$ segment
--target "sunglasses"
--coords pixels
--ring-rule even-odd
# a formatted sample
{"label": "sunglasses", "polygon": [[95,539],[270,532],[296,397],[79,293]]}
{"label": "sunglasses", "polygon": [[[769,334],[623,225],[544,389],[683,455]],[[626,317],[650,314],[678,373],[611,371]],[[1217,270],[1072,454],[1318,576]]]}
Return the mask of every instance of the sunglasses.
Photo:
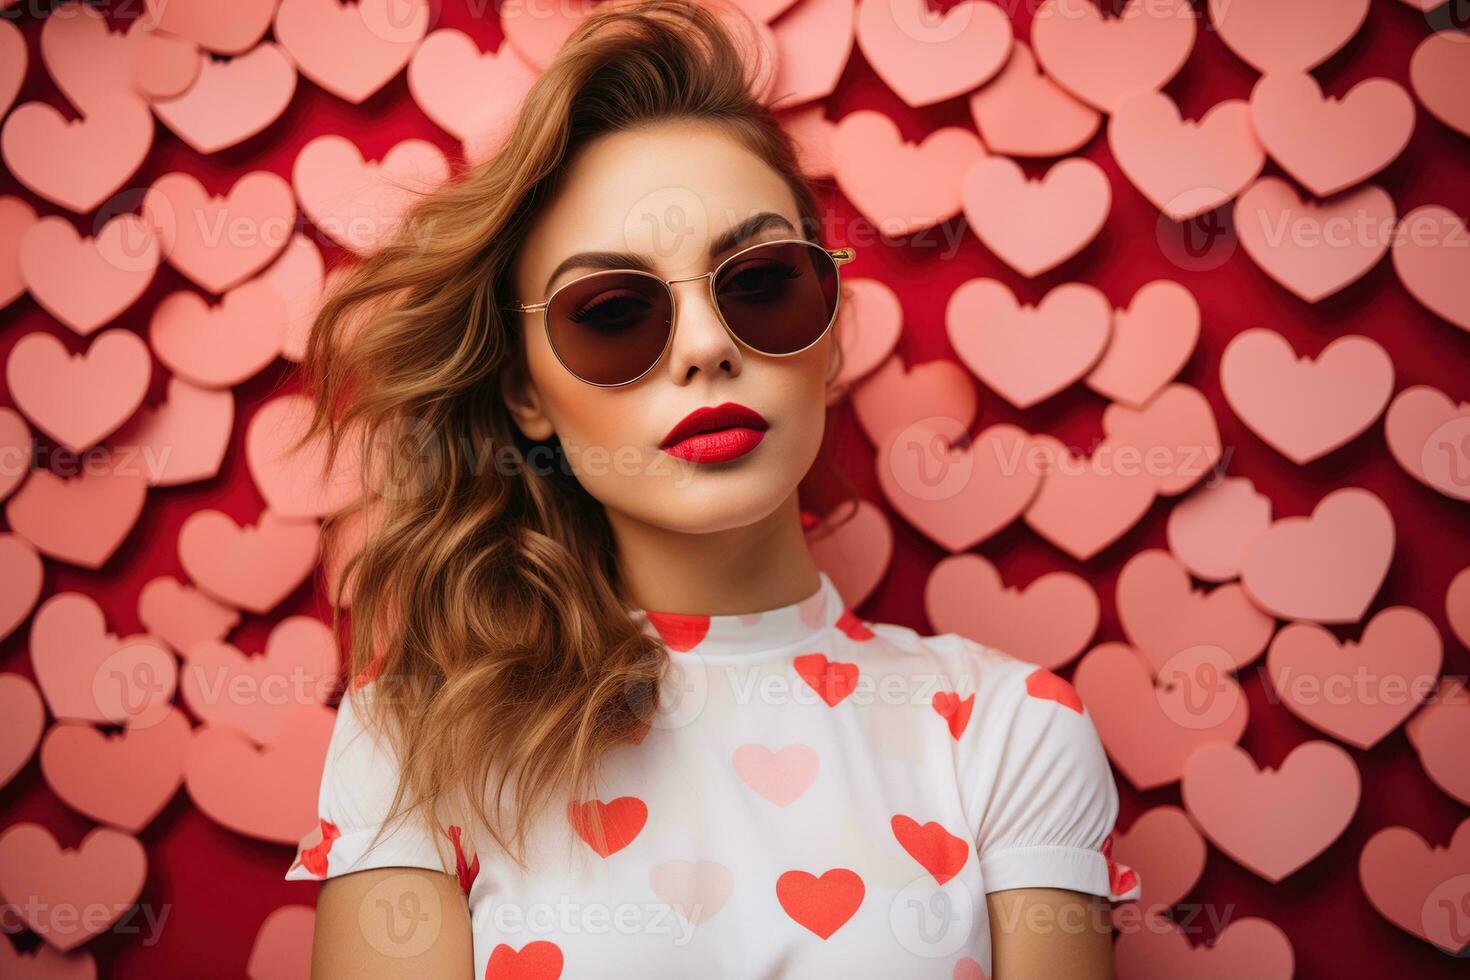
{"label": "sunglasses", "polygon": [[854,248],[827,249],[806,240],[790,239],[758,243],[730,255],[708,274],[667,281],[647,271],[629,269],[594,272],[562,284],[542,303],[512,305],[514,312],[543,312],[548,341],[563,367],[585,383],[606,387],[626,385],[643,378],[660,360],[672,341],[676,305],[671,283],[709,279],[712,302],[728,332],[749,349],[773,357],[796,355],[817,343],[836,321],[840,294],[839,266],[854,260]]}

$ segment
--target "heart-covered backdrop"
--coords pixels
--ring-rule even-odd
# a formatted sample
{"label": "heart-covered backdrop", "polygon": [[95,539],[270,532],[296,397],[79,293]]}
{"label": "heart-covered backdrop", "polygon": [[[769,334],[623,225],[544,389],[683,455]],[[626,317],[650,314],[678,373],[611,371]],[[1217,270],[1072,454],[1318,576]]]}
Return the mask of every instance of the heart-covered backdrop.
{"label": "heart-covered backdrop", "polygon": [[[859,246],[846,297],[847,388],[831,444],[865,504],[832,535],[810,514],[817,557],[865,618],[966,633],[1069,678],[1096,721],[1117,773],[1123,805],[1112,855],[1142,874],[1144,899],[1116,910],[1120,977],[1459,976],[1470,931],[1470,403],[1470,45],[1459,0],[1134,0],[1101,14],[1091,0],[1006,4],[912,0],[740,0],[763,25],[757,49],[780,67],[770,90],[813,170],[826,176],[830,243]],[[273,460],[303,406],[288,375],[327,268],[372,248],[407,198],[394,182],[433,186],[462,159],[480,159],[585,5],[403,0],[170,0],[85,6],[10,0],[0,23],[0,342],[0,787],[0,892],[6,900],[0,974],[43,976],[304,976],[313,887],[280,880],[294,841],[309,827],[339,656],[327,630],[316,519],[352,494],[351,482]],[[222,681],[259,693],[287,676],[309,681],[286,698],[220,696]]]}

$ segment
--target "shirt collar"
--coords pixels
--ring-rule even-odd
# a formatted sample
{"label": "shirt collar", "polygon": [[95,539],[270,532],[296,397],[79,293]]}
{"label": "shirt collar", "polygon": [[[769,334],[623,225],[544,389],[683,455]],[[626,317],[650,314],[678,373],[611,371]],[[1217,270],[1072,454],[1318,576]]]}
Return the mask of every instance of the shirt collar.
{"label": "shirt collar", "polygon": [[828,575],[819,570],[820,583],[816,591],[801,600],[771,609],[740,614],[700,614],[659,612],[639,609],[633,611],[634,618],[649,634],[660,637],[674,656],[689,654],[706,655],[753,655],[768,651],[801,646],[814,641],[828,629],[836,625],[846,611],[843,599]]}

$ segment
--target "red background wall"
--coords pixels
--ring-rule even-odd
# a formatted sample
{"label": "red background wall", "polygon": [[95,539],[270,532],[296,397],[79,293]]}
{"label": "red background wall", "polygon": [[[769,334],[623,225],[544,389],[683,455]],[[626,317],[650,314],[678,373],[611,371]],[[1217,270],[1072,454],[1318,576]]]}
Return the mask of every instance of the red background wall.
{"label": "red background wall", "polygon": [[[1277,287],[1239,251],[1210,272],[1182,271],[1163,255],[1154,238],[1158,215],[1118,171],[1100,134],[1081,153],[1107,170],[1115,193],[1111,218],[1097,241],[1064,267],[1029,282],[1010,272],[969,234],[949,261],[900,241],[863,250],[852,273],[883,280],[899,292],[906,322],[898,351],[908,364],[954,356],[944,332],[944,304],[957,285],[978,275],[1001,278],[1027,303],[1066,280],[1094,283],[1119,307],[1143,284],[1164,276],[1187,284],[1204,311],[1200,347],[1179,379],[1204,391],[1215,408],[1232,473],[1249,475],[1282,516],[1305,514],[1331,488],[1360,485],[1379,495],[1392,511],[1399,537],[1395,560],[1371,611],[1406,603],[1430,615],[1446,639],[1445,675],[1470,674],[1470,656],[1447,629],[1443,600],[1450,578],[1470,561],[1470,509],[1415,482],[1388,456],[1380,425],[1325,459],[1300,468],[1278,455],[1243,427],[1221,398],[1217,373],[1220,351],[1241,330],[1264,325],[1286,336],[1303,355],[1314,355],[1333,338],[1350,332],[1376,339],[1394,358],[1398,388],[1430,383],[1458,401],[1470,400],[1470,336],[1426,312],[1400,287],[1388,260],[1335,297],[1311,307]],[[1464,964],[1405,934],[1375,914],[1357,880],[1357,857],[1368,836],[1386,826],[1403,824],[1440,846],[1468,813],[1429,782],[1400,728],[1370,751],[1352,751],[1363,775],[1363,798],[1349,829],[1319,858],[1274,887],[1212,849],[1203,878],[1189,897],[1231,916],[1262,915],[1285,929],[1295,949],[1299,977],[1463,976]],[[240,976],[262,919],[280,904],[313,902],[316,885],[281,881],[291,849],[248,840],[211,823],[181,793],[141,835],[151,861],[142,900],[169,915],[156,945],[145,947],[135,937],[107,933],[88,945],[105,976]],[[246,172],[266,169],[286,177],[301,146],[322,132],[346,134],[372,160],[408,136],[430,140],[452,155],[458,146],[415,107],[402,74],[362,105],[350,106],[302,79],[286,114],[259,136],[209,157],[197,154],[160,126],[153,152],[131,184],[142,189],[163,174],[181,169],[197,176],[211,193],[223,193]],[[219,509],[244,525],[257,519],[263,504],[244,466],[244,425],[289,367],[279,363],[236,389],[239,416],[222,472],[212,481],[150,492],[145,513],[119,552],[97,573],[47,561],[45,595],[76,589],[97,599],[118,635],[139,632],[135,601],[142,584],[163,573],[186,579],[174,551],[180,523],[200,507]],[[1162,547],[1169,500],[1161,498],[1140,525],[1092,561],[1077,564],[1018,524],[978,547],[1017,586],[1058,567],[1082,572],[1096,587],[1105,611],[1098,640],[1123,639],[1111,602],[1117,570],[1143,547]],[[1377,181],[1393,195],[1400,215],[1430,202],[1470,215],[1470,143],[1421,111],[1411,146]],[[1409,54],[1430,29],[1424,15],[1395,0],[1375,0],[1368,22],[1349,46],[1316,72],[1329,95],[1339,95],[1360,80],[1381,74],[1406,85]],[[882,85],[856,49],[827,113],[833,120],[857,109],[878,109],[895,119],[908,140],[944,125],[972,126],[964,99],[912,110]],[[928,630],[921,607],[925,577],[943,553],[890,512],[897,545],[890,573],[860,614]],[[1189,118],[1223,99],[1247,98],[1257,75],[1203,28],[1189,63],[1167,89]],[[1103,399],[1076,388],[1023,413],[982,391],[981,426],[1008,420],[1086,448],[1098,434]],[[1241,673],[1252,716],[1242,744],[1261,766],[1276,766],[1298,742],[1322,736],[1269,699],[1255,667]],[[70,847],[92,826],[50,794],[34,760],[0,794],[0,825],[38,820]],[[834,437],[839,459],[867,499],[881,504],[870,448],[848,409]],[[77,338],[24,297],[0,312],[0,361],[29,330],[47,330],[78,350]],[[260,650],[272,623],[295,612],[327,617],[327,607],[305,586],[266,619],[248,614],[230,640],[245,651]],[[457,1],[446,0],[430,26],[462,29],[484,48],[498,47],[501,35],[493,10],[478,18]],[[19,20],[30,44],[31,68],[19,98],[66,106],[41,66],[38,17]],[[189,284],[163,265],[147,294],[115,324],[142,333],[159,298]],[[1140,795],[1120,779],[1121,829],[1150,806],[1179,802],[1178,785]],[[0,670],[32,675],[24,625],[0,645]],[[24,190],[8,173],[0,173],[0,193],[20,195],[45,215],[59,210]],[[861,219],[835,192],[828,202],[838,223]],[[1030,9],[1013,11],[1018,37],[1027,38]],[[148,401],[161,400],[165,372],[159,368]],[[1358,626],[1334,631],[1355,638]]]}

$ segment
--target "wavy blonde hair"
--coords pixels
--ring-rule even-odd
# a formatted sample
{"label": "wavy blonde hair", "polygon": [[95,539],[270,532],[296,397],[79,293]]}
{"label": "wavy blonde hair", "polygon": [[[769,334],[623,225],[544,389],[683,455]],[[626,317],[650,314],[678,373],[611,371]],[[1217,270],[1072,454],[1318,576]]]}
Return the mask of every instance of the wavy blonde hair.
{"label": "wavy blonde hair", "polygon": [[[599,759],[610,747],[637,736],[651,718],[667,658],[663,644],[637,627],[617,575],[613,540],[604,510],[571,475],[554,437],[545,445],[525,439],[512,422],[499,394],[502,371],[525,367],[522,327],[507,309],[513,258],[572,154],[599,135],[668,119],[700,119],[718,124],[787,179],[808,235],[820,242],[821,221],[813,181],[801,171],[794,145],[758,96],[761,84],[722,18],[697,0],[642,0],[601,4],[585,19],[533,85],[497,153],[414,202],[391,241],[335,281],[314,319],[301,371],[316,406],[302,440],[324,443],[330,465],[344,449],[361,454],[364,497],[324,521],[325,553],[346,553],[346,530],[355,521],[364,537],[338,573],[352,595],[347,666],[354,686],[372,680],[364,723],[390,737],[402,771],[389,819],[417,812],[433,829],[445,807],[462,811],[521,864],[531,818],[560,790],[582,799],[593,793]],[[828,456],[825,441],[821,459],[853,503],[857,495]],[[342,614],[334,604],[333,629],[342,631]]]}

